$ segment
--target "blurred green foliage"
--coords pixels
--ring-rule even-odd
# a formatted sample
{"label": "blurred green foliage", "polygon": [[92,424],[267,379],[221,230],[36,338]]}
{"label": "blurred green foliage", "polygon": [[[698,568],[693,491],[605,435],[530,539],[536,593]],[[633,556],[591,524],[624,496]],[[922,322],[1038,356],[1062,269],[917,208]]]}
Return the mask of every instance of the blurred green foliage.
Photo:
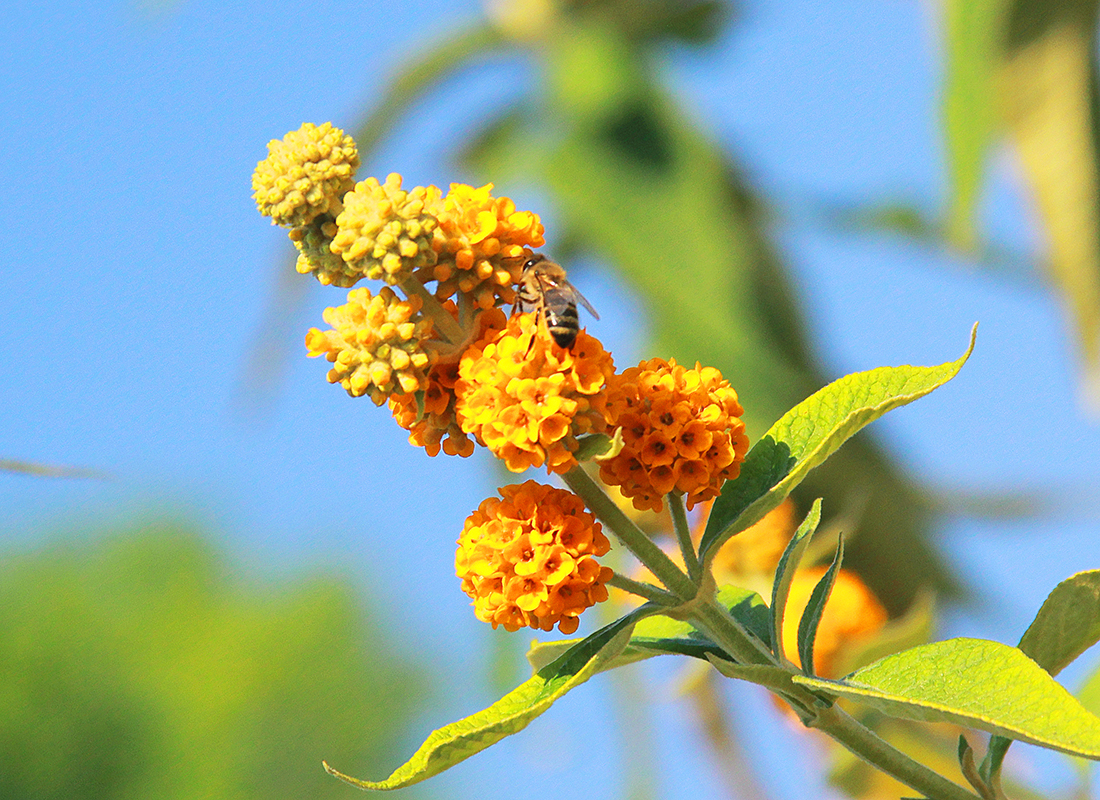
{"label": "blurred green foliage", "polygon": [[30,550],[7,550],[0,561],[0,794],[7,800],[128,800],[346,797],[348,789],[322,771],[322,758],[378,773],[397,758],[403,724],[424,682],[421,670],[394,654],[349,576],[317,571],[276,583],[248,579],[208,538],[184,525],[158,524],[69,538]]}

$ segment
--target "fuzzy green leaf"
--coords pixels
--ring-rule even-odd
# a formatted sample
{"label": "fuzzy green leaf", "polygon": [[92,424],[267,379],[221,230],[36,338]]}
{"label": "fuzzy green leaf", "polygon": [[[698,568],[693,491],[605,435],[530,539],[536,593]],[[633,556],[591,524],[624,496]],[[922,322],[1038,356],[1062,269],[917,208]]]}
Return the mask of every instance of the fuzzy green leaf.
{"label": "fuzzy green leaf", "polygon": [[797,644],[803,671],[807,674],[814,674],[814,642],[816,638],[817,630],[833,587],[834,582],[843,560],[844,543],[841,537],[832,563],[812,591],[799,623],[797,634]]}
{"label": "fuzzy green leaf", "polygon": [[861,701],[889,716],[913,720],[954,723],[1090,759],[1100,759],[1100,718],[1090,713],[1047,672],[1017,648],[995,642],[961,638],[924,645],[885,658],[839,682],[795,675],[792,681],[830,695]]}
{"label": "fuzzy green leaf", "polygon": [[[1061,582],[1049,595],[1018,645],[1023,652],[1054,676],[1087,649],[1100,640],[1100,569],[1076,574]],[[1012,740],[1004,737],[993,736],[981,769],[987,778],[998,773]]]}
{"label": "fuzzy green leaf", "polygon": [[430,778],[526,727],[531,721],[544,712],[559,698],[600,671],[623,651],[639,618],[654,611],[648,604],[577,643],[558,658],[488,708],[434,731],[410,759],[384,780],[375,782],[357,779],[343,774],[324,763],[325,771],[361,789],[386,790],[401,788]]}
{"label": "fuzzy green leaf", "polygon": [[849,375],[831,383],[785,414],[750,451],[736,480],[728,483],[713,507],[700,547],[700,556],[705,559],[712,554],[731,536],[747,528],[778,506],[812,469],[824,461],[848,439],[866,425],[890,411],[924,396],[953,378],[969,357],[974,347],[977,325],[974,325],[966,352],[957,360],[933,367],[885,367]]}
{"label": "fuzzy green leaf", "polygon": [[788,544],[778,563],[773,583],[771,613],[771,649],[782,662],[785,655],[782,649],[782,638],[781,633],[790,587],[802,557],[820,521],[821,511],[821,501],[818,497]]}

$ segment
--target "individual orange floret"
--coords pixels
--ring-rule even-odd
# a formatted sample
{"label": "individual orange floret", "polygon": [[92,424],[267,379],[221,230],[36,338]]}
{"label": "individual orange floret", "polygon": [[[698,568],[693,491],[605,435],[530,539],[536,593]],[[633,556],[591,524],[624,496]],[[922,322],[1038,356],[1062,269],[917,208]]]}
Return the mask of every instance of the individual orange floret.
{"label": "individual orange floret", "polygon": [[716,368],[697,366],[689,370],[674,361],[654,358],[613,377],[608,393],[610,427],[620,428],[625,446],[617,456],[601,463],[600,477],[605,483],[619,487],[638,509],[662,510],[663,496],[675,490],[685,495],[688,508],[718,495],[725,480],[736,478],[749,446],[741,416],[743,410],[734,391]]}
{"label": "individual orange floret", "polygon": [[[876,633],[886,624],[888,617],[886,610],[857,574],[849,570],[841,569],[837,574],[832,590],[821,617],[814,646],[814,673],[822,677],[840,677],[835,674],[845,650],[859,641]],[[797,571],[791,584],[782,627],[783,650],[791,660],[801,667],[797,644],[797,635],[799,623],[813,589],[827,570],[822,566]]]}
{"label": "individual orange floret", "polygon": [[424,267],[416,273],[422,282],[438,281],[436,295],[443,300],[457,293],[469,296],[474,306],[484,309],[515,302],[515,284],[519,281],[524,255],[544,244],[544,228],[537,215],[529,211],[517,211],[514,202],[507,198],[491,197],[492,183],[479,188],[462,184],[452,184],[440,210],[435,211],[439,223],[434,233],[433,247],[438,254],[438,262]]}
{"label": "individual orange floret", "polygon": [[489,497],[466,520],[454,563],[464,591],[472,598],[476,616],[496,628],[499,624],[512,633],[524,626],[550,632],[556,624],[562,633],[571,634],[578,628],[580,612],[608,597],[606,585],[614,573],[595,560],[608,552],[610,545],[599,523],[585,508],[580,498],[568,491],[528,481],[522,484],[506,486],[499,490],[502,499]]}
{"label": "individual orange floret", "polygon": [[530,313],[511,316],[504,331],[495,331],[468,348],[461,358],[455,390],[456,398],[455,413],[460,427],[488,448],[514,472],[545,465],[549,472],[562,474],[574,466],[579,435],[605,431],[607,425],[606,386],[615,369],[611,358],[596,339],[582,331],[571,349],[565,349],[554,343],[546,327]]}
{"label": "individual orange floret", "polygon": [[[438,358],[429,372],[427,386],[421,397],[410,395],[394,395],[390,397],[390,408],[398,424],[410,432],[409,439],[411,444],[425,448],[430,456],[436,456],[441,449],[448,455],[471,456],[475,443],[459,426],[455,413],[455,387],[458,377],[460,351],[451,355]],[[487,340],[503,330],[506,324],[506,316],[501,309],[490,309],[477,315],[475,341]],[[448,300],[443,307],[451,314],[457,316],[456,304]]]}

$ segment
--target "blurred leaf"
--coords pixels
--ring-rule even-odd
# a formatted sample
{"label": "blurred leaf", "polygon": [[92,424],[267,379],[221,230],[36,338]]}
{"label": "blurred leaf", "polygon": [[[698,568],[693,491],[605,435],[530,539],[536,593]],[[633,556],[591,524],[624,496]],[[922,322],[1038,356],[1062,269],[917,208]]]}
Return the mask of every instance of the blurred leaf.
{"label": "blurred leaf", "polygon": [[952,379],[973,352],[977,328],[975,324],[966,352],[957,360],[933,367],[884,367],[850,375],[833,382],[787,412],[749,452],[738,478],[727,483],[712,509],[699,549],[701,559],[716,551],[734,533],[752,525],[781,503],[810,470],[823,462],[857,431],[890,411],[922,397]]}
{"label": "blurred leaf", "polygon": [[943,99],[944,107],[944,123],[950,183],[947,231],[949,240],[961,249],[974,250],[978,240],[975,217],[990,147],[999,130],[995,83],[1003,49],[1007,11],[1012,0],[944,0],[945,58]]}
{"label": "blurred leaf", "polygon": [[0,561],[0,759],[4,800],[101,800],[218,798],[224,800],[339,797],[344,790],[319,768],[322,752],[331,752],[366,769],[394,753],[413,697],[424,697],[418,668],[397,658],[381,631],[382,620],[367,619],[364,601],[345,578],[316,572],[272,585],[244,582],[239,569],[198,534],[180,526],[150,525],[99,541],[74,539],[33,550],[8,550]]}
{"label": "blurred leaf", "polygon": [[1097,18],[1097,0],[1015,0],[1009,20],[1007,47],[999,75],[1000,99],[1012,138],[1031,185],[1048,237],[1050,279],[1061,293],[1075,328],[1085,375],[1086,399],[1094,409],[1100,409],[1100,161],[1097,154],[1098,130],[1095,63]]}
{"label": "blurred leaf", "polygon": [[605,664],[616,658],[628,643],[635,621],[653,612],[654,607],[645,606],[588,636],[488,708],[434,731],[411,758],[384,780],[375,782],[356,779],[335,770],[326,763],[325,768],[329,773],[352,785],[363,789],[382,790],[396,789],[420,782],[442,772],[524,728],[568,692],[602,670]]}
{"label": "blurred leaf", "polygon": [[1100,718],[1090,713],[1045,671],[1018,649],[995,642],[971,639],[953,639],[920,646],[885,658],[839,682],[797,675],[791,679],[796,683],[836,696],[861,701],[889,716],[922,721],[954,723],[1076,755],[1100,760]]}
{"label": "blurred leaf", "polygon": [[0,471],[24,474],[36,477],[51,478],[78,478],[103,480],[111,478],[106,473],[93,469],[61,465],[54,465],[42,463],[7,459],[0,459]]}

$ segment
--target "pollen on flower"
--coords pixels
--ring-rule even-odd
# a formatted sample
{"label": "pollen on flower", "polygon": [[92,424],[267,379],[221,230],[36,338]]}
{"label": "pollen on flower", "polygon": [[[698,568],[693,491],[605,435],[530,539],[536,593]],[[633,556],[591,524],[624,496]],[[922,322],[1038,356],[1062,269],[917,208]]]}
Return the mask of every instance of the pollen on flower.
{"label": "pollen on flower", "polygon": [[464,591],[472,598],[476,616],[496,628],[499,624],[512,633],[523,626],[550,632],[554,626],[567,635],[578,628],[580,614],[587,608],[608,598],[606,585],[614,573],[595,560],[608,552],[610,545],[599,522],[586,510],[580,498],[565,490],[529,481],[499,489],[501,497],[487,498],[466,520],[456,553],[455,566]]}
{"label": "pollen on flower", "polygon": [[395,173],[389,175],[383,184],[373,177],[360,182],[343,197],[343,209],[335,219],[337,230],[330,249],[345,261],[347,274],[372,279],[380,279],[392,285],[400,282],[411,275],[418,268],[434,264],[438,255],[432,247],[432,238],[437,226],[436,213],[442,209],[441,194],[435,186],[416,187],[409,191],[401,189],[402,177]]}
{"label": "pollen on flower", "polygon": [[437,281],[437,297],[445,299],[457,293],[468,296],[476,308],[488,309],[499,303],[510,304],[515,302],[515,285],[519,280],[525,255],[544,244],[544,227],[535,213],[517,210],[514,202],[508,198],[491,197],[492,183],[479,188],[463,184],[452,184],[437,214],[439,224],[434,233],[433,247],[440,254],[437,262],[420,270],[418,276],[425,283]]}
{"label": "pollen on flower", "polygon": [[736,478],[748,448],[748,439],[740,416],[743,412],[735,392],[717,369],[699,366],[689,370],[674,361],[654,358],[613,377],[607,395],[610,428],[620,428],[625,446],[617,456],[601,463],[600,476],[605,483],[619,487],[638,509],[662,510],[664,495],[675,490],[685,495],[688,508],[718,495],[725,480]]}
{"label": "pollen on flower", "polygon": [[[845,651],[860,640],[872,636],[886,624],[888,615],[881,603],[854,571],[842,569],[837,573],[832,591],[824,608],[814,644],[814,673],[822,677],[840,677],[836,674]],[[813,589],[827,570],[822,566],[797,571],[792,581],[785,610],[782,631],[784,653],[801,668],[797,646],[798,625]]]}
{"label": "pollen on flower", "polygon": [[338,214],[342,195],[354,186],[354,174],[360,163],[355,141],[327,122],[319,126],[307,123],[297,130],[289,133],[281,140],[272,140],[268,145],[269,155],[257,164],[252,180],[253,195],[260,213],[272,218],[273,223],[289,227],[305,226],[322,214]]}
{"label": "pollen on flower", "polygon": [[348,304],[324,310],[324,320],[334,328],[323,332],[314,328],[307,333],[306,341],[309,357],[324,356],[333,365],[326,376],[330,383],[339,382],[351,396],[368,394],[377,406],[393,395],[410,395],[427,387],[431,356],[423,347],[424,340],[431,333],[432,323],[420,314],[420,298],[403,301],[387,286],[375,296],[366,288],[354,289],[348,293]]}
{"label": "pollen on flower", "polygon": [[514,472],[545,465],[549,472],[562,474],[574,466],[579,435],[606,431],[608,422],[605,389],[615,369],[611,358],[596,339],[581,331],[571,351],[555,344],[547,330],[531,313],[511,316],[504,330],[492,331],[469,347],[461,357],[455,388],[455,412],[460,428],[488,448]]}

